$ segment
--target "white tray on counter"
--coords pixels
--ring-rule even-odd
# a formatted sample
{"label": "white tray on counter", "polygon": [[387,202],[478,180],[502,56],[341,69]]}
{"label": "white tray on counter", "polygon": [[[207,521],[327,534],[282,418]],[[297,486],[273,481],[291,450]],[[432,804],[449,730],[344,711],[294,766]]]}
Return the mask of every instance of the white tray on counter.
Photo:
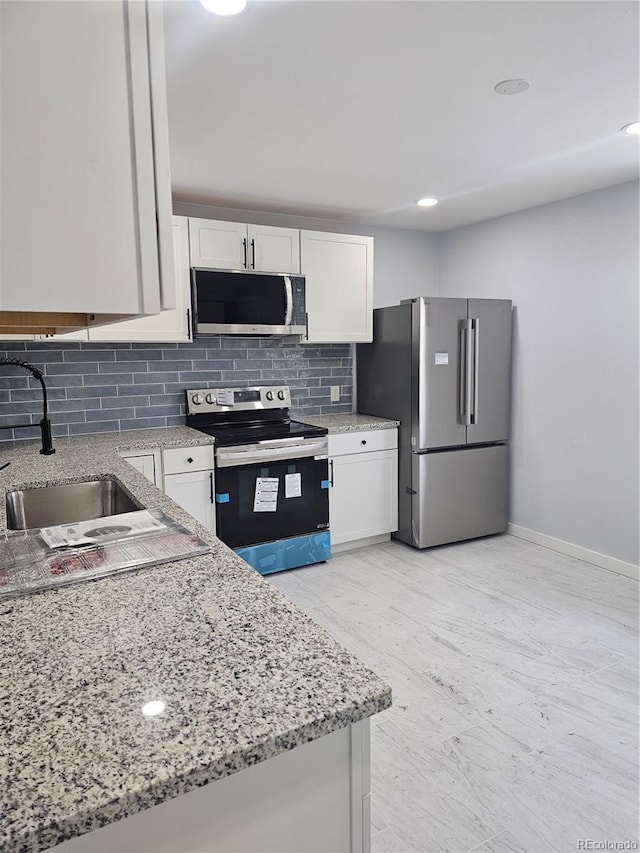
{"label": "white tray on counter", "polygon": [[[23,534],[7,536],[0,543],[0,600],[145,567],[161,564],[207,553],[211,549],[205,542],[159,510],[150,510],[59,526],[54,535],[51,528],[25,530]],[[63,528],[73,528],[67,539],[78,544],[61,547],[52,547],[44,540],[57,541],[64,537]],[[127,516],[138,517],[127,520]]]}

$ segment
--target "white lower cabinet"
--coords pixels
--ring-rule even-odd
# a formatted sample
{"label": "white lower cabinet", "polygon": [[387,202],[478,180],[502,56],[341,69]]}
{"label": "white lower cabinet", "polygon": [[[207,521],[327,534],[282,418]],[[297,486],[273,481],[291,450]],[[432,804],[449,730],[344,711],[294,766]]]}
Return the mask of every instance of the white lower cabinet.
{"label": "white lower cabinet", "polygon": [[214,474],[212,469],[211,471],[191,471],[187,473],[166,475],[164,476],[165,493],[177,503],[212,533],[216,533],[215,518],[215,510],[212,498],[214,488],[213,481]]}
{"label": "white lower cabinet", "polygon": [[398,508],[397,429],[387,429],[329,435],[330,492],[330,526],[332,547],[350,543],[354,548],[366,540],[380,537],[387,538],[391,532],[397,530]]}
{"label": "white lower cabinet", "polygon": [[213,445],[179,448],[165,448],[163,452],[164,492],[212,533],[216,534],[214,495]]}
{"label": "white lower cabinet", "polygon": [[161,450],[137,451],[120,451],[121,456],[212,533],[216,533],[214,497],[215,493],[213,445],[194,446],[165,448]]}
{"label": "white lower cabinet", "polygon": [[159,451],[147,451],[141,452],[120,452],[120,456],[123,458],[155,485],[162,489],[162,471],[160,453]]}

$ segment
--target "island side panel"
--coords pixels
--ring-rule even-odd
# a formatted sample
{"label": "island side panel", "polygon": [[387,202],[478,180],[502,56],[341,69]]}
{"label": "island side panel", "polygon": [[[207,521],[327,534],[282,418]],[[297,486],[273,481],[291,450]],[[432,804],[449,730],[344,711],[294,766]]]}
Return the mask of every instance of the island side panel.
{"label": "island side panel", "polygon": [[369,757],[369,720],[365,719],[222,779],[92,832],[77,837],[50,848],[50,853],[169,853],[252,853],[258,850],[264,853],[370,853],[370,837],[368,801],[370,788]]}

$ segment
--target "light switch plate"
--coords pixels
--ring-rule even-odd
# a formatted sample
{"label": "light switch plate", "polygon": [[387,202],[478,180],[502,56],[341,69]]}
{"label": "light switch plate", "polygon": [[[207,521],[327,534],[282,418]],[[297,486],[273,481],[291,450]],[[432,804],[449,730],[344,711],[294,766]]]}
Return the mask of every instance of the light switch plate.
{"label": "light switch plate", "polygon": [[340,398],[340,386],[330,386],[330,392],[331,392],[330,396],[331,402],[339,402]]}

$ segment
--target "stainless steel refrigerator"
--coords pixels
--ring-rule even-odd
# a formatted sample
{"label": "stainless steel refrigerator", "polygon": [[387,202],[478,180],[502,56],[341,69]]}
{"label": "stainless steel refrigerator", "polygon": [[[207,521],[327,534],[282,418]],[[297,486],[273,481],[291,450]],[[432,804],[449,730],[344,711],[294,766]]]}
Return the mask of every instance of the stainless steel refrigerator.
{"label": "stainless steel refrigerator", "polygon": [[506,531],[508,519],[511,344],[511,301],[505,300],[419,297],[396,306],[374,309],[373,343],[356,346],[358,412],[399,420],[399,529],[394,537],[418,548],[422,548]]}

